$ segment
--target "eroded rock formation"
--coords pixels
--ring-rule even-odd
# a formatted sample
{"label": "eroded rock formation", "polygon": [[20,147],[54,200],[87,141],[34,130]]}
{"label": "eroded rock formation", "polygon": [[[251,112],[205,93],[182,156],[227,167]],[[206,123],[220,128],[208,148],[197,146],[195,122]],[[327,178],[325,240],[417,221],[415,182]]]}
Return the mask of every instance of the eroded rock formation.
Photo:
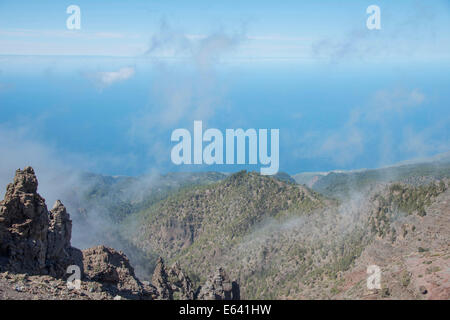
{"label": "eroded rock formation", "polygon": [[152,283],[156,288],[160,299],[174,299],[193,300],[195,297],[195,291],[193,287],[192,281],[190,279],[181,268],[177,262],[169,268],[166,267],[162,258],[160,257],[157,262],[157,264],[152,277]]}
{"label": "eroded rock formation", "polygon": [[[38,183],[34,171],[31,167],[27,167],[23,170],[17,170],[13,182],[8,185],[4,200],[0,202],[0,253],[2,265],[6,268],[15,272],[20,272],[30,274],[51,274],[55,271],[52,260],[47,260],[48,252],[52,257],[52,249],[48,250],[49,245],[48,240],[50,221],[50,214],[47,209],[44,199],[37,192]],[[56,238],[52,236],[52,244],[56,242]],[[55,232],[54,236],[58,236]]]}
{"label": "eroded rock formation", "polygon": [[152,285],[146,286],[137,279],[134,273],[134,269],[130,264],[128,259],[123,253],[104,246],[98,246],[93,248],[82,250],[83,260],[83,268],[85,279],[101,283],[103,287],[102,289],[110,292],[115,295],[119,295],[126,298],[155,298],[157,294],[155,289]]}
{"label": "eroded rock formation", "polygon": [[[56,279],[65,279],[67,267],[71,265],[77,265],[81,270],[82,280],[92,284],[90,291],[98,290],[113,298],[144,299],[195,299],[198,290],[194,290],[192,282],[177,263],[167,269],[161,257],[158,261],[152,279],[153,284],[142,282],[135,276],[134,270],[128,259],[123,253],[104,246],[99,246],[81,251],[71,246],[72,221],[69,214],[63,204],[58,200],[49,212],[45,200],[37,192],[38,182],[33,168],[27,167],[23,170],[17,170],[13,182],[8,185],[4,200],[0,202],[0,272],[4,271],[35,276],[50,276]],[[228,278],[223,270],[219,268],[219,274],[214,280],[203,287],[201,294],[201,298],[229,299],[238,297],[238,289]]]}
{"label": "eroded rock formation", "polygon": [[213,277],[206,281],[205,285],[201,287],[200,291],[198,295],[198,299],[203,300],[240,300],[240,293],[239,286],[236,281],[231,281],[229,277],[223,269],[224,268],[219,267]]}
{"label": "eroded rock formation", "polygon": [[65,278],[67,267],[71,265],[79,266],[83,276],[82,280],[98,282],[110,293],[132,298],[155,298],[155,291],[153,287],[144,285],[134,276],[134,271],[125,255],[112,249],[101,246],[81,251],[71,246],[72,221],[64,205],[58,200],[49,212],[44,199],[37,192],[38,182],[33,168],[27,167],[23,170],[17,170],[13,182],[7,186],[7,190],[4,200],[0,202],[0,269],[11,272],[32,275],[48,275],[58,278]]}

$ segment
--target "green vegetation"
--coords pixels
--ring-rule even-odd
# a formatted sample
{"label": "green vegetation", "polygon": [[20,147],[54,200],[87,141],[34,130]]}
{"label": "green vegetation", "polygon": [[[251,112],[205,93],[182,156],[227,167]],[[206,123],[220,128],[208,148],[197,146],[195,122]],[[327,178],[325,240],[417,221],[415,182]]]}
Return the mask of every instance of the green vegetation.
{"label": "green vegetation", "polygon": [[[242,297],[267,299],[303,297],[303,292],[308,292],[308,297],[332,298],[345,293],[344,274],[359,264],[358,259],[369,245],[377,241],[398,243],[398,239],[413,238],[416,233],[415,221],[399,224],[395,222],[408,218],[420,219],[426,215],[428,206],[448,187],[443,181],[436,182],[435,177],[450,176],[450,165],[440,164],[411,165],[349,173],[332,173],[321,177],[314,186],[314,190],[294,183],[286,173],[272,177],[262,176],[257,173],[243,171],[227,176],[217,173],[191,174],[172,174],[161,176],[151,183],[142,183],[142,179],[101,177],[91,178],[92,188],[84,195],[93,205],[106,201],[108,214],[117,227],[117,236],[125,246],[124,250],[134,265],[144,265],[148,277],[158,256],[162,256],[169,265],[177,260],[196,286],[204,282],[218,266],[224,267],[230,275],[240,283]],[[412,275],[405,271],[398,276],[402,287],[409,287]],[[368,198],[367,203],[352,202],[347,198],[356,192]],[[391,293],[388,287],[379,292],[380,297],[388,298]],[[365,288],[361,281],[350,290],[360,291]],[[425,253],[430,249],[418,247],[418,252]],[[437,272],[430,266],[428,272]]]}
{"label": "green vegetation", "polygon": [[403,287],[407,287],[410,284],[411,280],[411,273],[405,270],[401,275],[401,283]]}
{"label": "green vegetation", "polygon": [[[426,185],[416,186],[398,183],[391,184],[386,192],[376,194],[373,198],[373,202],[377,204],[374,213],[370,219],[371,228],[372,232],[375,232],[378,236],[383,237],[390,235],[393,242],[397,236],[397,231],[391,227],[392,221],[400,214],[412,215],[414,214],[422,217],[426,215],[426,206],[430,205],[433,200],[440,194],[447,190],[446,185],[441,182],[437,183],[433,182]],[[408,230],[404,229],[402,233],[405,237]],[[412,232],[416,228],[412,226]]]}
{"label": "green vegetation", "polygon": [[366,170],[354,172],[350,172],[338,173],[332,172],[326,175],[320,176],[317,182],[315,182],[312,188],[316,191],[327,196],[342,199],[348,199],[353,194],[366,190],[377,183],[387,183],[400,180],[415,183],[422,183],[421,178],[426,177],[434,179],[450,178],[450,162],[434,162],[430,163],[404,165],[380,169]]}

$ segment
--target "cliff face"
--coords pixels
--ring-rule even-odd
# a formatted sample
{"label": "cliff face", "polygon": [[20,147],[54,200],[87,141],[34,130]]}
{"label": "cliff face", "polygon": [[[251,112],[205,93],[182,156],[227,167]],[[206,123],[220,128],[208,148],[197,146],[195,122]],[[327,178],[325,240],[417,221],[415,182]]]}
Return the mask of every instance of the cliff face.
{"label": "cliff face", "polygon": [[200,281],[206,281],[206,275],[214,273],[218,265],[222,265],[225,257],[229,254],[229,250],[247,236],[252,233],[254,228],[268,219],[281,221],[292,216],[309,215],[326,206],[329,200],[304,187],[281,181],[254,173],[239,172],[218,183],[189,189],[171,196],[127,219],[133,228],[137,228],[139,232],[129,232],[131,242],[146,252],[156,252],[171,262],[178,259],[182,266],[200,276]]}
{"label": "cliff face", "polygon": [[30,166],[22,170],[17,170],[13,183],[8,185],[4,200],[0,202],[0,253],[2,264],[5,268],[14,271],[33,275],[44,274],[60,277],[64,275],[67,266],[74,263],[71,257],[72,248],[70,244],[71,230],[71,221],[64,206],[58,201],[49,213],[44,199],[37,192],[38,183],[34,171]]}
{"label": "cliff face", "polygon": [[[218,183],[188,189],[168,197],[129,219],[139,231],[127,233],[135,244],[150,253],[158,253],[170,263],[179,261],[182,267],[198,283],[204,283],[197,297],[202,299],[229,298],[235,296],[231,290],[233,283],[217,270],[217,265],[225,268],[232,279],[240,282],[240,295],[246,299],[290,299],[377,298],[423,299],[438,297],[448,298],[449,294],[445,262],[449,255],[448,244],[441,241],[449,236],[448,180],[419,176],[389,183],[370,183],[367,190],[362,188],[346,200],[334,201],[304,187],[290,184],[253,173],[239,172]],[[376,294],[364,292],[367,275],[366,268],[371,265],[378,265],[382,270],[390,295],[381,290]],[[427,288],[427,294],[421,293],[420,286]],[[439,210],[431,209],[439,205]],[[405,285],[395,285],[403,281]]]}
{"label": "cliff face", "polygon": [[182,269],[178,263],[174,263],[171,267],[167,268],[162,258],[159,258],[152,278],[152,282],[158,293],[159,299],[205,300],[240,300],[240,295],[239,286],[236,282],[231,280],[222,267],[217,268],[216,273],[206,280],[205,284],[195,289],[192,282]]}
{"label": "cliff face", "polygon": [[206,281],[205,285],[201,288],[199,293],[198,298],[202,300],[240,300],[240,295],[239,286],[236,281],[231,281],[229,277],[226,273],[223,268],[219,267],[216,272],[211,278]]}
{"label": "cliff face", "polygon": [[[154,286],[149,283],[143,283],[136,277],[127,257],[122,252],[103,246],[99,246],[81,251],[71,246],[72,222],[64,205],[58,200],[49,212],[44,199],[37,192],[38,182],[33,168],[27,167],[23,170],[17,170],[13,182],[7,186],[7,190],[4,200],[0,202],[0,286],[1,292],[9,292],[1,298],[17,298],[17,292],[23,293],[22,297],[27,298],[29,293],[34,298],[50,299],[64,297],[67,293],[67,298],[94,299],[122,298],[133,299],[195,299],[196,293],[188,276],[175,264],[167,270],[161,258],[153,276]],[[82,284],[79,290],[68,295],[64,280],[68,275],[65,270],[72,265],[80,267]],[[11,292],[9,282],[16,283],[19,278],[23,285],[16,286],[15,291]],[[44,284],[52,283],[51,291],[46,290]]]}
{"label": "cliff face", "polygon": [[109,292],[114,296],[118,296],[130,299],[154,299],[158,297],[158,294],[153,286],[149,284],[144,284],[139,281],[134,274],[134,270],[126,256],[122,253],[110,248],[103,246],[96,247],[82,250],[83,273],[86,280],[93,282],[100,283],[101,285],[100,289]]}
{"label": "cliff face", "polygon": [[179,266],[178,264],[175,264],[169,268],[166,267],[162,258],[159,258],[155,269],[152,278],[152,283],[157,289],[160,299],[183,299],[192,300],[196,297],[196,292],[190,279]]}
{"label": "cliff face", "polygon": [[38,182],[34,171],[31,167],[27,167],[23,170],[17,170],[13,182],[7,186],[7,190],[4,200],[0,202],[0,270],[20,274],[41,276],[48,275],[58,279],[65,279],[67,267],[71,265],[78,265],[82,271],[83,280],[98,283],[105,290],[114,295],[118,294],[131,298],[152,298],[154,290],[141,284],[134,274],[134,270],[123,253],[101,246],[81,251],[71,246],[72,222],[65,206],[58,200],[49,212],[44,200],[37,192]]}
{"label": "cliff face", "polygon": [[[355,194],[353,199],[338,203],[306,188],[250,173],[237,173],[218,183],[189,188],[172,195],[143,211],[136,223],[131,225],[136,244],[166,258],[167,267],[162,259],[158,259],[150,282],[139,281],[128,259],[122,252],[103,246],[99,246],[81,251],[71,246],[72,222],[65,208],[59,200],[50,211],[46,208],[45,201],[37,192],[37,180],[32,168],[17,171],[13,183],[8,185],[5,200],[0,203],[0,299],[205,299],[271,298],[279,299],[447,299],[450,295],[450,285],[448,273],[450,222],[450,180],[423,176],[393,182],[371,184],[369,191]],[[67,265],[76,264],[82,269],[81,289],[69,290],[65,281]],[[380,266],[382,273],[382,288],[377,290],[366,289],[367,268],[370,264]]]}

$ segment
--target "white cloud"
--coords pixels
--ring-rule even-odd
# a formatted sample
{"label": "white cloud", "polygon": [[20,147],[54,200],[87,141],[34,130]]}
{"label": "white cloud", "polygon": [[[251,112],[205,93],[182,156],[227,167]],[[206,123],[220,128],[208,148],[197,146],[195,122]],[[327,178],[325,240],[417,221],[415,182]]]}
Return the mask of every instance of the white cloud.
{"label": "white cloud", "polygon": [[401,140],[392,144],[396,132],[402,129],[401,124],[395,122],[398,116],[407,111],[412,111],[414,107],[422,106],[426,100],[425,94],[418,89],[410,90],[396,88],[376,91],[363,108],[355,108],[350,111],[349,118],[342,126],[323,132],[307,132],[299,141],[301,145],[299,157],[306,158],[312,158],[323,157],[331,159],[337,165],[350,165],[360,156],[364,154],[369,144],[374,148],[373,152],[380,165],[390,163],[400,151],[407,152],[411,157],[428,155],[434,152],[443,152],[448,144],[444,145],[433,140],[436,136],[436,132],[442,132],[442,127],[430,132],[415,133],[412,129],[405,129]]}
{"label": "white cloud", "polygon": [[93,167],[93,162],[85,157],[78,155],[66,153],[62,154],[50,142],[43,143],[36,138],[39,134],[37,128],[23,127],[10,128],[0,124],[0,144],[5,151],[0,160],[0,190],[5,190],[7,184],[12,181],[13,176],[16,169],[28,166],[33,166],[39,178],[39,191],[49,200],[50,206],[57,199],[60,190],[53,186],[53,182],[58,181],[60,186],[71,180],[72,173],[74,172],[74,163],[79,171]]}
{"label": "white cloud", "polygon": [[401,113],[409,111],[413,108],[421,106],[425,102],[426,98],[423,92],[418,89],[408,90],[401,88],[394,88],[396,89],[384,90],[380,90],[375,93],[366,107],[363,114],[365,120],[372,121],[380,121],[389,114],[396,113]]}
{"label": "white cloud", "polygon": [[327,137],[318,150],[319,154],[330,156],[337,165],[345,165],[352,162],[355,158],[363,153],[364,149],[364,135],[362,131],[355,126],[347,125],[340,130],[333,133]]}
{"label": "white cloud", "polygon": [[[217,82],[216,66],[224,56],[236,49],[243,37],[239,34],[230,35],[223,33],[216,33],[209,35],[188,35],[170,27],[168,23],[163,21],[160,26],[160,30],[152,36],[145,56],[151,58],[158,81],[151,84],[150,89],[155,97],[153,103],[158,105],[157,110],[144,110],[134,119],[130,133],[134,136],[142,136],[148,139],[148,131],[156,127],[160,129],[172,128],[177,125],[180,121],[197,119],[205,121],[212,116],[220,106],[223,93],[223,88]],[[167,57],[182,59],[183,67],[181,72],[178,64],[175,69],[170,61],[166,60]]]}
{"label": "white cloud", "polygon": [[382,29],[378,31],[369,30],[365,28],[360,28],[364,25],[358,20],[353,20],[353,26],[346,31],[339,29],[319,39],[315,40],[311,47],[311,53],[313,57],[327,60],[333,63],[338,63],[350,60],[368,61],[372,60],[385,62],[389,60],[402,62],[412,59],[444,59],[448,60],[448,47],[445,41],[447,35],[441,32],[437,21],[443,18],[446,12],[441,10],[440,6],[431,2],[411,1],[411,5],[402,12],[393,13],[391,8],[382,9]]}
{"label": "white cloud", "polygon": [[151,38],[145,56],[152,64],[152,70],[157,80],[149,84],[152,100],[136,112],[130,120],[130,126],[128,132],[131,143],[146,144],[148,148],[147,153],[149,157],[157,163],[167,159],[164,155],[168,155],[171,147],[164,141],[158,140],[163,136],[167,136],[167,130],[172,130],[180,126],[191,125],[193,120],[201,120],[205,122],[213,116],[219,109],[224,108],[226,104],[223,100],[226,90],[224,84],[217,81],[217,72],[216,68],[223,58],[238,47],[243,36],[239,34],[214,33],[210,35],[188,34],[175,30],[163,20],[158,31]]}
{"label": "white cloud", "polygon": [[154,58],[184,58],[191,59],[200,65],[214,63],[225,54],[230,52],[237,48],[238,46],[245,38],[242,32],[231,35],[220,32],[209,34],[187,34],[174,29],[164,20],[160,24],[159,30],[152,35],[150,43],[145,53],[148,56]]}
{"label": "white cloud", "polygon": [[448,152],[450,149],[449,135],[442,135],[442,132],[448,132],[447,128],[450,126],[450,118],[444,118],[439,122],[430,127],[420,130],[415,129],[411,126],[406,126],[402,131],[402,138],[401,149],[412,157],[424,157],[439,153]]}
{"label": "white cloud", "polygon": [[417,106],[423,103],[425,99],[425,95],[421,91],[417,89],[410,91],[402,89],[396,89],[394,90],[381,90],[375,93],[373,100],[373,103],[376,108],[381,111],[387,111],[391,110],[396,111],[401,111],[405,109],[405,108]]}
{"label": "white cloud", "polygon": [[108,87],[117,82],[124,81],[129,79],[133,77],[135,73],[135,69],[132,67],[123,67],[117,71],[105,72],[99,72],[92,74],[88,75],[88,77],[92,78],[96,83],[99,87],[101,89]]}

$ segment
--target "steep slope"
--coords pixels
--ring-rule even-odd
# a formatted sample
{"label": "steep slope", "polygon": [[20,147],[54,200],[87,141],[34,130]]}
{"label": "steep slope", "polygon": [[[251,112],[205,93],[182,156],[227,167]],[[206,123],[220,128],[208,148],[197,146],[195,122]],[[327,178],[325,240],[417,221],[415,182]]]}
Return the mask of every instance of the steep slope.
{"label": "steep slope", "polygon": [[77,174],[74,184],[68,188],[65,193],[59,195],[72,214],[74,234],[73,243],[82,248],[87,248],[101,244],[123,251],[128,257],[135,268],[138,277],[147,278],[152,274],[158,255],[143,252],[124,237],[120,237],[119,229],[123,219],[130,215],[150,206],[155,203],[162,200],[181,189],[193,186],[210,184],[224,179],[226,175],[215,172],[193,172],[189,173],[150,174],[137,177],[119,176],[108,176],[91,173]]}
{"label": "steep slope", "polygon": [[293,217],[315,214],[314,212],[335,203],[304,187],[283,182],[273,178],[243,171],[235,174],[216,184],[190,189],[169,197],[137,215],[127,219],[128,227],[125,234],[131,234],[134,229],[132,242],[147,252],[156,252],[170,260],[178,260],[182,266],[186,268],[196,280],[204,280],[204,274],[212,272],[221,262],[225,262],[232,248],[240,244],[244,238],[270,218],[280,222]]}
{"label": "steep slope", "polygon": [[[123,254],[112,249],[101,247],[97,249],[80,250],[71,246],[72,221],[64,206],[60,201],[56,201],[52,210],[48,211],[45,201],[37,192],[38,182],[33,168],[27,167],[23,170],[17,169],[13,182],[8,185],[4,200],[0,202],[0,271],[7,271],[1,277],[0,285],[11,278],[10,274],[19,274],[23,282],[30,276],[34,276],[36,286],[19,286],[16,291],[21,292],[28,288],[33,292],[45,295],[49,292],[39,290],[39,276],[49,276],[54,279],[55,284],[61,286],[62,281],[68,277],[67,270],[68,266],[76,266],[80,269],[82,278],[103,288],[106,296],[120,294],[130,298],[145,298],[149,299],[156,296],[151,287],[146,287],[135,277],[133,268],[129,264],[128,260]],[[104,276],[98,277],[100,271]]]}
{"label": "steep slope", "polygon": [[[374,205],[369,218],[369,226],[374,239],[364,250],[361,255],[355,262],[354,267],[342,275],[337,290],[336,298],[393,299],[450,299],[450,272],[449,268],[450,250],[450,199],[449,180],[445,179],[437,182],[418,186],[395,183],[384,188],[372,197]],[[366,266],[375,264],[381,268],[381,290],[368,290],[366,286]]]}
{"label": "steep slope", "polygon": [[450,177],[450,162],[447,157],[441,157],[438,161],[421,163],[405,164],[383,168],[362,170],[346,171],[336,171],[316,173],[301,173],[293,176],[297,183],[306,185],[318,192],[328,196],[345,200],[351,197],[354,192],[368,191],[374,184],[381,183],[386,183],[398,181],[414,182],[417,184],[423,184],[438,179],[446,178]]}
{"label": "steep slope", "polygon": [[[237,277],[242,285],[242,294],[246,297],[300,299],[333,299],[348,298],[357,299],[374,298],[378,299],[433,298],[450,299],[448,266],[450,230],[450,207],[448,185],[448,180],[442,180],[419,186],[396,183],[376,186],[371,192],[343,203],[338,207],[331,207],[315,214],[291,219],[283,223],[269,223],[255,231],[231,251],[223,265],[237,272]],[[368,292],[366,285],[367,267],[374,264],[382,268],[382,290]],[[427,290],[429,294],[422,294],[423,288]]]}
{"label": "steep slope", "polygon": [[[177,264],[169,270],[170,279],[162,279],[158,276],[164,269],[162,260],[159,258],[159,268],[153,278],[159,280],[156,287],[148,283],[141,282],[135,275],[134,270],[128,259],[123,253],[101,245],[90,249],[80,250],[71,246],[72,222],[64,205],[58,199],[52,210],[48,211],[45,201],[37,192],[38,183],[34,170],[30,166],[22,170],[17,170],[13,183],[8,184],[5,199],[0,202],[0,297],[4,299],[120,299],[172,299],[174,292],[181,293],[180,298],[195,299],[200,288],[194,290],[189,279]],[[215,288],[210,288],[209,281],[205,287],[203,298],[223,299],[234,298],[240,295],[230,295],[231,287],[227,278],[220,294],[215,294]],[[68,287],[65,281],[69,276],[68,271],[72,272],[79,269],[79,288]],[[170,295],[166,296],[158,289],[162,286],[168,288]]]}
{"label": "steep slope", "polygon": [[[445,284],[436,285],[436,278],[429,280],[425,274],[417,275],[408,288],[414,295],[391,285],[389,281],[399,273],[408,275],[411,269],[417,268],[417,261],[405,259],[403,267],[396,264],[404,255],[413,257],[419,253],[422,257],[430,255],[437,267],[424,272],[433,272],[445,282],[450,278],[444,268],[449,253],[448,246],[441,240],[450,238],[448,215],[448,204],[444,195],[448,193],[448,181],[418,176],[393,183],[372,183],[364,190],[353,192],[352,197],[340,202],[330,200],[305,187],[282,182],[278,180],[253,173],[240,172],[216,184],[192,189],[173,195],[126,221],[129,230],[137,230],[131,240],[144,251],[157,252],[171,261],[178,261],[195,282],[204,281],[204,274],[211,274],[219,264],[228,270],[231,276],[239,281],[242,298],[298,299],[375,298],[422,298],[418,288],[423,281],[433,281],[428,290],[439,287],[423,298],[450,297]],[[384,285],[391,288],[372,292],[365,290],[366,269],[369,264],[379,265],[386,272]],[[436,233],[426,232],[424,228],[432,228]],[[415,263],[416,267],[404,267],[409,263]],[[420,250],[420,242],[427,245]],[[437,206],[443,210],[431,209]]]}
{"label": "steep slope", "polygon": [[[114,222],[119,222],[129,214],[137,211],[165,198],[171,193],[185,187],[200,185],[204,185],[222,180],[227,176],[217,172],[181,172],[179,173],[170,173],[163,175],[155,174],[136,177],[118,176],[118,177],[99,175],[91,173],[86,173],[81,175],[79,183],[83,186],[78,199],[84,207],[102,206],[106,206],[108,212],[113,214],[109,216]],[[78,188],[74,186],[75,191]]]}

